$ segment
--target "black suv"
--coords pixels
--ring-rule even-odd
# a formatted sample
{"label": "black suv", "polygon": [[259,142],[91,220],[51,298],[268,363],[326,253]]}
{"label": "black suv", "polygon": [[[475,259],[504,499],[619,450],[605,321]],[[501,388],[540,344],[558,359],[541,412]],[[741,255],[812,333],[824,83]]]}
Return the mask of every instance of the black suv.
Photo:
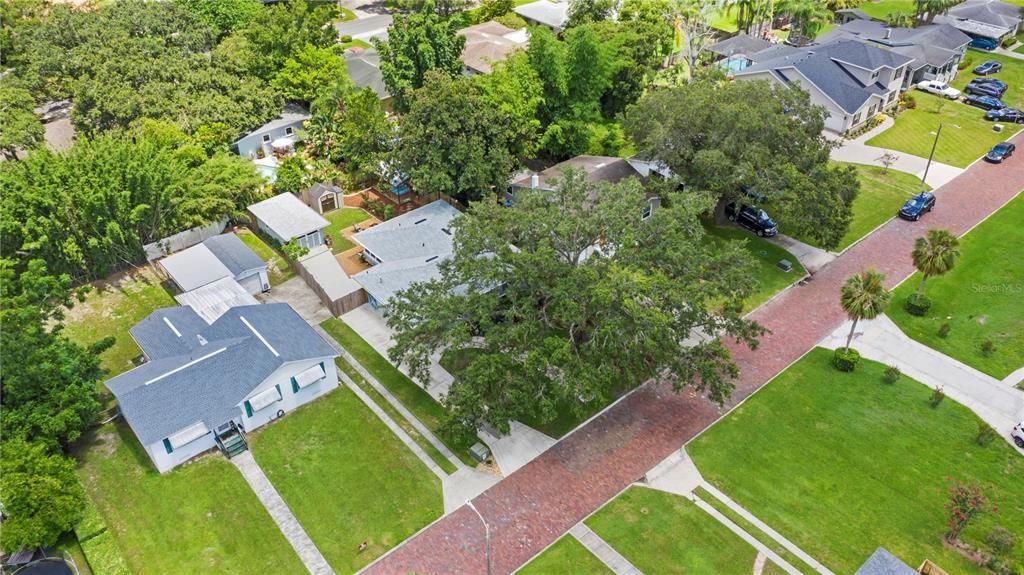
{"label": "black suv", "polygon": [[738,207],[734,201],[725,206],[725,212],[730,221],[734,222],[754,232],[759,236],[764,237],[774,237],[778,232],[777,225],[768,215],[763,209],[742,204]]}
{"label": "black suv", "polygon": [[921,192],[905,202],[898,213],[899,217],[906,220],[917,221],[922,215],[931,211],[934,207],[936,202],[933,194],[928,192]]}

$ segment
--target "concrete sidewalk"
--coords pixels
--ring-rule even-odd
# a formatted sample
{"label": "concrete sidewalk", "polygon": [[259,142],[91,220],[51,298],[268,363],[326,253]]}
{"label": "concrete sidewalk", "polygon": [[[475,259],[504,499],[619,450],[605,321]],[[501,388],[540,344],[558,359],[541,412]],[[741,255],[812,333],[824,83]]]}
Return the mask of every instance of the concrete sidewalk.
{"label": "concrete sidewalk", "polygon": [[[884,315],[874,320],[859,322],[852,345],[863,357],[898,367],[906,375],[930,387],[941,386],[950,398],[966,406],[1000,433],[1004,440],[1010,442],[1009,433],[1013,426],[1024,418],[1024,393],[996,379],[916,341],[905,335],[891,319]],[[820,344],[831,349],[843,346],[850,328],[850,322],[846,321]]]}
{"label": "concrete sidewalk", "polygon": [[[836,161],[878,166],[882,168],[882,163],[877,159],[889,151],[899,157],[889,169],[909,173],[920,179],[924,174],[928,162],[927,158],[923,158],[903,152],[867,145],[867,141],[893,126],[895,122],[891,117],[886,116],[882,124],[855,139],[849,140],[830,134],[829,138],[839,143],[839,147],[831,151],[831,158]],[[934,188],[944,185],[962,173],[963,169],[933,161],[929,170],[927,183]]]}

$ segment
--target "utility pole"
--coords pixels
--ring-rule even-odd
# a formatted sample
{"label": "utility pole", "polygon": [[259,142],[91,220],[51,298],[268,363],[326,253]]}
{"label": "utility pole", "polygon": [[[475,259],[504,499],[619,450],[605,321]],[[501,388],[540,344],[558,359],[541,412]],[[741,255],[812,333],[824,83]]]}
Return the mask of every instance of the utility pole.
{"label": "utility pole", "polygon": [[491,575],[491,556],[490,533],[489,526],[480,513],[473,504],[472,501],[467,501],[467,505],[475,512],[483,525],[485,529],[485,548],[487,575]]}
{"label": "utility pole", "polygon": [[926,180],[934,155],[941,132],[943,125],[941,122],[938,127],[931,151],[926,165],[926,169],[922,177],[922,183],[927,183]]}

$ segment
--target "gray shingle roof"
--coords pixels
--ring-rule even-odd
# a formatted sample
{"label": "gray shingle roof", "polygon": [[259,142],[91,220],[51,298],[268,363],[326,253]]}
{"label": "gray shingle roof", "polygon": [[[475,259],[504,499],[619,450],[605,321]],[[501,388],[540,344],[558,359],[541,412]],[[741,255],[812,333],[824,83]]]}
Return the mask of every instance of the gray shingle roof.
{"label": "gray shingle roof", "polygon": [[915,60],[911,65],[914,70],[926,64],[934,66],[942,66],[958,55],[961,49],[969,43],[971,38],[953,26],[946,24],[927,25],[916,28],[887,27],[883,22],[856,20],[838,27],[818,37],[818,41],[823,45],[838,40],[858,40],[880,48],[887,49]]}
{"label": "gray shingle roof", "polygon": [[349,52],[344,55],[348,74],[354,85],[361,88],[371,88],[380,100],[391,97],[384,83],[380,67],[380,60],[379,55],[374,49]]}
{"label": "gray shingle roof", "polygon": [[1013,29],[1021,22],[1020,7],[996,0],[966,0],[948,10],[948,16],[957,19],[967,19],[990,25]]}
{"label": "gray shingle roof", "polygon": [[150,361],[185,354],[198,345],[195,335],[201,332],[209,326],[190,306],[158,309],[128,330],[145,355]]}
{"label": "gray shingle roof", "polygon": [[750,55],[766,49],[773,45],[764,39],[753,37],[743,33],[739,34],[718,42],[708,47],[708,50],[713,53],[728,57],[735,55]]}
{"label": "gray shingle roof", "polygon": [[252,135],[270,131],[306,121],[310,118],[308,110],[299,104],[289,103],[284,106],[281,113],[278,117],[255,129],[244,136],[240,140]]}
{"label": "gray shingle roof", "polygon": [[[538,188],[551,190],[562,177],[567,169],[581,170],[585,172],[587,181],[616,183],[628,177],[637,177],[642,179],[641,174],[626,160],[615,157],[581,155],[570,159],[550,167],[538,174],[539,178]],[[532,174],[528,174],[512,183],[513,187],[528,188],[532,185]]]}
{"label": "gray shingle roof", "polygon": [[911,62],[911,58],[853,40],[842,40],[831,43],[800,49],[787,55],[757,63],[735,73],[735,77],[769,71],[785,82],[793,81],[792,74],[799,73],[822,91],[847,113],[856,113],[872,95],[884,93],[885,88],[876,84],[864,85],[845,69],[844,64],[872,70],[877,70],[885,67],[894,69]]}
{"label": "gray shingle roof", "polygon": [[907,565],[883,548],[879,546],[864,564],[856,571],[855,575],[917,575],[917,571]]}
{"label": "gray shingle roof", "polygon": [[[181,335],[193,343],[175,343],[164,333],[149,332],[140,344],[148,356],[159,358],[107,381],[106,385],[118,400],[122,413],[143,445],[154,443],[195,422],[202,421],[211,429],[238,415],[238,404],[281,365],[287,362],[336,356],[334,349],[287,304],[266,304],[233,308],[200,331]],[[160,323],[164,315],[175,314],[185,317],[188,313],[159,310],[135,326]],[[168,344],[176,350],[190,347],[184,352],[170,357],[163,348]],[[243,322],[243,318],[266,340],[266,344]],[[207,343],[202,344],[196,335],[201,335]]]}
{"label": "gray shingle roof", "polygon": [[267,267],[267,263],[262,260],[259,256],[233,233],[226,233],[206,239],[203,243],[228,269],[233,275],[237,276],[242,273]]}

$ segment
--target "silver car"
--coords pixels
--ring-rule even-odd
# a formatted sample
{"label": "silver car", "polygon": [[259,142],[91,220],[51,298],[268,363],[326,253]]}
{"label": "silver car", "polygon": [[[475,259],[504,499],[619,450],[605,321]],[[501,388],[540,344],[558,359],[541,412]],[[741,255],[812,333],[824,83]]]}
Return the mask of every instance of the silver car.
{"label": "silver car", "polygon": [[1020,422],[1014,427],[1011,432],[1011,437],[1018,448],[1024,449],[1024,422]]}

